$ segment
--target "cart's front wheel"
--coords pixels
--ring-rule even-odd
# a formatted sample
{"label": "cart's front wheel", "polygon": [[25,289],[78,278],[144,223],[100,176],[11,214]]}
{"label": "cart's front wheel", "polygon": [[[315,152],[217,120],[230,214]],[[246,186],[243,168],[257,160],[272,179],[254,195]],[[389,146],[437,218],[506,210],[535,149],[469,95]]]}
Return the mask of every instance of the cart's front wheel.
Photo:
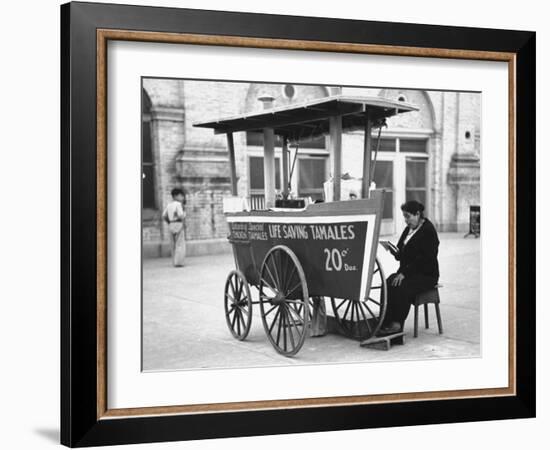
{"label": "cart's front wheel", "polygon": [[309,311],[308,302],[309,296],[304,272],[298,259],[292,250],[285,246],[279,245],[272,248],[267,254],[261,266],[260,279],[260,306],[263,325],[269,340],[275,349],[280,353],[286,356],[293,356],[299,351],[305,340],[308,331],[309,317]]}
{"label": "cart's front wheel", "polygon": [[378,259],[376,259],[370,289],[365,299],[345,299],[331,298],[332,307],[335,318],[340,328],[345,335],[351,338],[359,340],[367,339],[374,335],[379,331],[385,316],[387,300],[387,288],[385,276],[381,265]]}
{"label": "cart's front wheel", "polygon": [[226,281],[224,295],[224,304],[226,321],[230,331],[236,339],[243,340],[247,337],[251,326],[252,314],[252,300],[248,284],[243,274],[239,270],[234,270],[229,273]]}

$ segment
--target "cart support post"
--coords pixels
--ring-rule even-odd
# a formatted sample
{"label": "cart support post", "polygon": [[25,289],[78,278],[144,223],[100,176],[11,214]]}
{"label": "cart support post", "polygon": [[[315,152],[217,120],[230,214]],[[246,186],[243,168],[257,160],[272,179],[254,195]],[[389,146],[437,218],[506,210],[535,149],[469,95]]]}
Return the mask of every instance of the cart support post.
{"label": "cart support post", "polygon": [[264,138],[264,178],[265,204],[266,208],[271,208],[275,206],[275,141],[275,137],[273,128],[264,128],[263,132]]}
{"label": "cart support post", "polygon": [[231,180],[231,189],[233,197],[238,195],[237,188],[237,181],[236,168],[235,153],[233,135],[233,133],[226,133],[230,164]]}
{"label": "cart support post", "polygon": [[341,201],[341,183],[342,161],[342,116],[333,116],[329,118],[330,144],[330,149],[331,169],[333,180],[333,201]]}
{"label": "cart support post", "polygon": [[372,137],[371,138],[372,123],[370,119],[370,114],[368,110],[365,115],[364,134],[363,164],[362,191],[362,198],[369,198],[369,189],[371,182],[371,159]]}
{"label": "cart support post", "polygon": [[282,189],[283,198],[286,199],[288,198],[289,190],[289,185],[288,187],[289,179],[289,171],[288,148],[288,141],[286,137],[283,137],[282,142],[282,158],[283,172],[282,177],[283,175],[283,191]]}

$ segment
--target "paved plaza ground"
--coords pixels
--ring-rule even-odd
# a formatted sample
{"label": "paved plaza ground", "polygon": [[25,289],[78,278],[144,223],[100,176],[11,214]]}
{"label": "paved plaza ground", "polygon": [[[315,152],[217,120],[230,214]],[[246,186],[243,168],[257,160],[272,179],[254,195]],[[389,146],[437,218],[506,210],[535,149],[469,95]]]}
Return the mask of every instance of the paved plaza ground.
{"label": "paved plaza ground", "polygon": [[[352,362],[361,361],[478,357],[480,353],[480,239],[466,238],[457,233],[441,233],[439,259],[441,276],[440,281],[441,310],[444,334],[438,334],[434,308],[430,305],[430,329],[424,329],[423,311],[419,310],[419,338],[413,338],[413,311],[412,307],[405,326],[405,345],[392,347],[389,351],[362,348],[358,342],[335,334],[329,334],[323,337],[307,338],[300,352],[292,358],[279,355],[267,340],[257,306],[254,311],[250,333],[246,341],[238,341],[232,337],[225,322],[223,302],[223,291],[227,274],[235,267],[232,253],[186,258],[186,265],[180,269],[172,267],[169,258],[145,259],[143,266],[143,367],[145,371],[271,366]],[[379,246],[378,254],[387,276],[397,269],[397,262]],[[252,295],[257,301],[258,291],[252,287]],[[398,242],[396,236],[391,241]],[[330,304],[327,309],[330,315]]]}

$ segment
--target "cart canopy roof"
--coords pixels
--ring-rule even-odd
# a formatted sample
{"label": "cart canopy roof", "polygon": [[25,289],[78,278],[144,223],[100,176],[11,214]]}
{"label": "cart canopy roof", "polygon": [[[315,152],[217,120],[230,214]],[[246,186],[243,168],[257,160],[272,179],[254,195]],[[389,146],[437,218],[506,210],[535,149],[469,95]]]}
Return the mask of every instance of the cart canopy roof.
{"label": "cart canopy roof", "polygon": [[212,128],[216,134],[244,131],[260,132],[265,128],[273,128],[276,135],[285,137],[292,141],[316,138],[329,132],[329,118],[336,116],[342,116],[342,131],[349,131],[359,129],[364,129],[366,113],[368,112],[373,127],[380,126],[385,118],[401,113],[418,110],[417,106],[400,101],[395,101],[377,97],[337,95],[263,110],[262,111],[224,118],[208,122],[194,123],[194,127]]}

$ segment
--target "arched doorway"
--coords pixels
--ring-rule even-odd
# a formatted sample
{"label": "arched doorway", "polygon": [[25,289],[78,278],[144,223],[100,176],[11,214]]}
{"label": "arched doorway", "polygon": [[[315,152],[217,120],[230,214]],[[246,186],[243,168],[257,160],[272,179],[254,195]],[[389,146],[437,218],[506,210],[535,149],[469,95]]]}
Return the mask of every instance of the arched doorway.
{"label": "arched doorway", "polygon": [[155,210],[157,206],[156,203],[155,180],[153,150],[151,130],[151,111],[152,105],[151,100],[145,89],[142,89],[142,209],[147,210]]}

